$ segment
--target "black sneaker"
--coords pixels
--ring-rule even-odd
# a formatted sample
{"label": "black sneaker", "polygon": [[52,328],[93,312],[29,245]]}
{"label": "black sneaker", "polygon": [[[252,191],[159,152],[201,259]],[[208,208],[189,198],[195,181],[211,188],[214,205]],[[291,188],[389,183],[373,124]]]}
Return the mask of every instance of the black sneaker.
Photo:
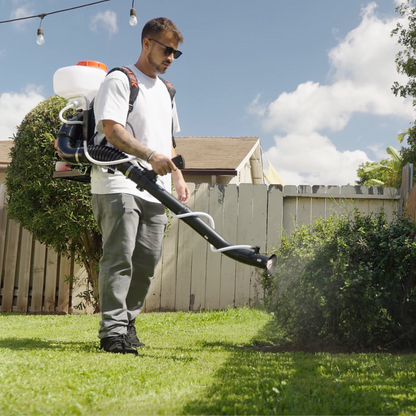
{"label": "black sneaker", "polygon": [[138,355],[137,351],[131,346],[125,333],[121,335],[103,338],[100,341],[100,348],[107,352],[116,353],[127,354],[131,354]]}
{"label": "black sneaker", "polygon": [[138,340],[140,339],[138,339],[135,327],[134,322],[130,323],[129,323],[127,327],[127,339],[131,346],[136,348],[145,346],[146,345]]}

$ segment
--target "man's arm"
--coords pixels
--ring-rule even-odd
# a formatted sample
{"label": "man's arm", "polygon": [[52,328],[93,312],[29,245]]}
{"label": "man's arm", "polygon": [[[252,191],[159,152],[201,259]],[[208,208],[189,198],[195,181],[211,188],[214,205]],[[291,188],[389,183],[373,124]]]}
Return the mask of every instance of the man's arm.
{"label": "man's arm", "polygon": [[111,120],[104,120],[102,121],[104,133],[108,142],[112,144],[116,148],[121,151],[135,156],[143,160],[147,161],[150,155],[152,155],[149,163],[151,164],[152,168],[158,175],[163,176],[168,173],[175,172],[178,170],[170,158],[161,154],[157,153],[143,145],[132,136],[122,125]]}
{"label": "man's arm", "polygon": [[[183,177],[181,170],[177,169],[176,170],[172,172],[172,177],[179,201],[180,201],[185,204],[189,201],[190,197],[190,191]],[[172,145],[172,158],[176,156],[176,154],[175,150]]]}

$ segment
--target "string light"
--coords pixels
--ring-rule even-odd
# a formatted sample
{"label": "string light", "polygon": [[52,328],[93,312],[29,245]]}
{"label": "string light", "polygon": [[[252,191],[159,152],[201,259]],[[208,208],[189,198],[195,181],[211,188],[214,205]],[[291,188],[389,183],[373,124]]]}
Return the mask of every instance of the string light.
{"label": "string light", "polygon": [[134,7],[134,0],[132,0],[132,6],[130,10],[130,15],[129,24],[132,26],[136,26],[138,22],[137,19],[136,15],[136,11]]}
{"label": "string light", "polygon": [[41,18],[39,28],[37,30],[37,44],[39,45],[43,45],[45,41],[44,36],[44,32],[41,26],[43,18],[45,17],[45,15],[41,15]]}
{"label": "string light", "polygon": [[[0,21],[0,24],[30,19],[33,18],[40,18],[41,20],[39,28],[37,30],[37,44],[42,45],[45,41],[44,36],[44,32],[41,26],[43,18],[48,15],[65,12],[77,9],[94,5],[105,2],[112,1],[110,0],[101,0],[98,1],[69,8],[55,11],[47,13],[43,13],[38,15],[29,16],[17,18],[3,21]],[[137,23],[137,18],[136,21]]]}

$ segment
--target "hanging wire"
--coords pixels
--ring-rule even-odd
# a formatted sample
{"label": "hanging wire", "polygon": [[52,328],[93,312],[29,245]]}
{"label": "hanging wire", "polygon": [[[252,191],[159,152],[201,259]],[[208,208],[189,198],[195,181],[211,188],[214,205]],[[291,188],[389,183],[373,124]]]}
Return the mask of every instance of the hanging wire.
{"label": "hanging wire", "polygon": [[129,24],[132,26],[136,26],[138,22],[137,19],[136,15],[136,11],[134,7],[134,0],[132,0],[132,5],[130,11],[130,15]]}
{"label": "hanging wire", "polygon": [[46,16],[58,13],[65,12],[81,8],[86,7],[105,2],[112,1],[110,0],[102,0],[82,5],[69,8],[55,11],[47,13],[43,13],[38,15],[29,16],[17,18],[3,21],[0,21],[0,24],[30,19],[33,18],[41,18],[42,21],[45,16]]}

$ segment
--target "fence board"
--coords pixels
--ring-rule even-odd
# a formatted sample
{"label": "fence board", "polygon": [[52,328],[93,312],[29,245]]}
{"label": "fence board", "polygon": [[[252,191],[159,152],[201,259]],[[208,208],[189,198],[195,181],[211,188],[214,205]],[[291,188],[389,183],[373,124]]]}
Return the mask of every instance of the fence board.
{"label": "fence board", "polygon": [[[313,197],[311,203],[311,220],[313,224],[317,219],[323,218],[321,219],[326,219],[326,198],[315,198]],[[313,196],[323,195],[327,194],[326,193],[326,187],[324,186],[313,186],[312,188],[312,192]]]}
{"label": "fence board", "polygon": [[280,247],[282,236],[282,230],[283,226],[282,222],[283,214],[283,193],[278,186],[270,186],[268,190],[268,200],[267,223],[267,252],[272,252],[274,248]]}
{"label": "fence board", "polygon": [[45,266],[46,246],[35,240],[34,246],[33,259],[33,280],[31,305],[30,312],[42,312],[43,296],[44,283],[45,273]]}
{"label": "fence board", "polygon": [[[218,309],[220,303],[221,267],[223,254],[213,252],[209,249],[207,252],[207,267],[206,290],[206,296],[205,305],[206,309]],[[223,186],[217,186],[209,189],[209,213],[213,219],[215,224],[215,229],[221,236],[223,223],[222,219],[223,215],[223,203],[226,190]]]}
{"label": "fence board", "polygon": [[376,207],[376,203],[377,199],[372,199],[370,203],[373,211],[377,211],[380,207],[380,202],[381,202],[383,208],[388,220],[390,221],[398,215],[399,209],[397,202],[394,197],[397,192],[395,188],[388,187],[383,189],[385,195],[387,199],[380,201],[379,204],[378,208]]}
{"label": "fence board", "polygon": [[11,312],[13,309],[14,293],[16,274],[19,244],[20,226],[19,224],[12,220],[8,220],[8,224],[9,232],[7,236],[6,245],[5,256],[4,282],[2,300],[2,305],[1,312]]}
{"label": "fence board", "polygon": [[3,277],[3,270],[5,250],[6,243],[7,221],[8,219],[5,204],[6,197],[5,188],[4,184],[0,184],[0,287],[2,286],[1,284]]}
{"label": "fence board", "polygon": [[303,197],[298,199],[298,203],[296,221],[299,223],[310,224],[312,219],[311,216],[312,208],[311,203],[312,205],[312,193],[311,186],[307,185],[298,187],[299,193],[303,195],[309,197]]}
{"label": "fence board", "polygon": [[[252,200],[253,200],[251,240],[251,245],[259,245],[262,253],[266,252],[266,226],[267,222],[266,218],[267,210],[267,185],[258,185],[253,187]],[[255,267],[250,267],[250,293],[249,291],[250,306],[261,306],[264,296],[264,292],[260,284],[261,276],[261,270]]]}
{"label": "fence board", "polygon": [[176,271],[178,254],[178,238],[179,220],[174,217],[171,221],[169,229],[164,238],[164,255],[162,261],[163,274],[161,284],[161,311],[171,311],[175,310],[176,275]]}
{"label": "fence board", "polygon": [[[371,212],[371,210],[369,204],[369,199],[355,199],[354,202],[355,207],[359,210],[359,212],[367,214]],[[357,186],[355,189],[356,193],[357,193],[364,196],[364,195],[368,195],[368,188],[364,187]],[[352,197],[353,199],[355,195],[353,193]]]}
{"label": "fence board", "polygon": [[289,185],[284,187],[285,198],[284,202],[283,221],[283,233],[286,235],[290,235],[294,232],[296,224],[297,218],[297,187]]}
{"label": "fence board", "polygon": [[[238,189],[236,185],[229,185],[225,188],[224,203],[223,234],[224,239],[231,244],[235,244],[237,240],[238,201]],[[236,268],[236,262],[232,259],[224,255],[222,256],[221,271],[220,294],[219,308],[225,308],[235,305]]]}
{"label": "fence board", "polygon": [[84,267],[77,262],[73,262],[73,283],[71,291],[71,301],[69,311],[69,313],[76,314],[86,314],[94,312],[94,306],[90,303],[86,303],[82,297],[83,293],[90,288],[87,281],[88,277],[87,273]]}
{"label": "fence board", "polygon": [[71,259],[63,256],[60,259],[58,278],[58,301],[56,309],[57,312],[69,313],[69,306],[70,289],[69,278],[73,273]]}
{"label": "fence board", "polygon": [[22,229],[20,245],[21,249],[20,250],[19,262],[17,271],[18,271],[16,279],[16,288],[18,286],[16,312],[26,312],[28,308],[29,297],[30,277],[32,255],[32,235],[28,230]]}
{"label": "fence board", "polygon": [[[209,250],[209,245],[205,239],[196,232],[192,232],[192,244],[193,248],[192,261],[191,286],[190,310],[197,311],[205,308],[206,282],[207,258],[207,250]],[[209,212],[209,184],[201,184],[195,196],[195,212]]]}
{"label": "fence board", "polygon": [[[192,256],[192,246],[193,230],[184,222],[180,220],[179,221],[178,250],[180,255],[178,258],[177,269],[175,309],[179,310],[188,311],[190,306],[191,284]],[[188,204],[189,208],[194,212],[195,198],[195,184],[189,184],[190,192],[192,196]]]}
{"label": "fence board", "polygon": [[44,305],[43,312],[55,312],[56,292],[56,287],[58,267],[58,255],[55,251],[48,247],[47,254],[46,269],[45,278],[44,301]]}
{"label": "fence board", "polygon": [[[253,186],[246,184],[240,184],[239,203],[237,235],[237,244],[251,244],[251,237],[250,233],[252,229],[253,195]],[[250,266],[240,263],[236,263],[236,285],[235,306],[249,306],[251,273]]]}
{"label": "fence board", "polygon": [[342,212],[340,196],[340,187],[338,186],[328,186],[327,189],[327,195],[328,197],[326,205],[327,209],[326,214],[326,218],[330,218],[332,216],[337,216]]}

